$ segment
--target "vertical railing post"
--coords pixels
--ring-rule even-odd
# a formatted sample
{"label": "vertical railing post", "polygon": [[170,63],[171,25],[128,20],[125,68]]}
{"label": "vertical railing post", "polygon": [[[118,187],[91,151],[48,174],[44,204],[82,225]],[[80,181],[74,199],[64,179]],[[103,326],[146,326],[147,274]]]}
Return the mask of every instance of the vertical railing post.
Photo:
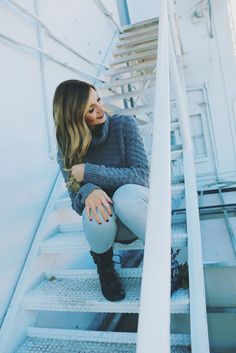
{"label": "vertical railing post", "polygon": [[187,105],[186,90],[184,83],[182,67],[179,73],[172,40],[170,40],[170,65],[171,81],[175,93],[177,110],[181,128],[181,133],[183,141],[184,169],[185,187],[186,214],[188,237],[188,261],[189,267],[190,299],[190,314],[191,336],[191,353],[209,353],[209,343],[206,306],[204,278],[201,237],[199,213],[198,208],[198,199],[196,177],[195,167],[192,146],[190,131],[189,117]]}
{"label": "vertical railing post", "polygon": [[171,238],[171,184],[170,161],[170,104],[169,81],[169,60],[168,21],[167,4],[166,0],[160,0],[158,44],[157,67],[158,78],[156,82],[155,105],[154,111],[152,152],[150,176],[150,185],[145,246],[143,271],[137,341],[137,353],[155,353],[159,352],[166,353],[170,353],[170,260]]}

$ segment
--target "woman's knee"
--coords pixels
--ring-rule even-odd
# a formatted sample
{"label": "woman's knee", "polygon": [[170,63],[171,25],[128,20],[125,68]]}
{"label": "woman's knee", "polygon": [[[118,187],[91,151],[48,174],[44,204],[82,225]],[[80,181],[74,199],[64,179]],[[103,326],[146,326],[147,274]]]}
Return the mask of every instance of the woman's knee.
{"label": "woman's knee", "polygon": [[145,236],[146,218],[148,198],[148,188],[138,185],[128,184],[118,188],[113,196],[113,206],[118,217],[127,228],[136,236],[143,240]]}
{"label": "woman's knee", "polygon": [[120,200],[127,199],[127,196],[128,194],[131,195],[135,192],[136,188],[137,185],[131,184],[127,184],[123,185],[116,190],[113,196],[113,201],[115,202],[119,202]]}
{"label": "woman's knee", "polygon": [[143,202],[147,203],[148,197],[148,189],[143,186],[134,184],[125,184],[118,188],[115,192],[113,196],[113,202],[114,202],[113,206],[117,214],[122,210],[126,209],[130,210],[130,207],[134,206],[136,202],[144,201]]}

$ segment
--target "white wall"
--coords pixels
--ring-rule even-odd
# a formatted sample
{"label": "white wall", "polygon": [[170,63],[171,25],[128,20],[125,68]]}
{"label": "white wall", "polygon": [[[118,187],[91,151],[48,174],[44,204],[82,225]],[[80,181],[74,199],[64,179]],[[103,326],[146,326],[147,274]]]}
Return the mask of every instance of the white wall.
{"label": "white wall", "polygon": [[144,0],[146,1],[140,0],[127,0],[128,8],[129,9],[130,21],[132,23],[134,23],[150,19],[156,17],[158,17],[159,13],[159,0],[154,1],[152,0]]}
{"label": "white wall", "polygon": [[[0,193],[1,197],[0,214],[1,233],[0,238],[0,271],[1,285],[0,308],[0,324],[21,269],[31,241],[34,235],[58,171],[56,161],[49,158],[49,143],[47,125],[47,115],[49,120],[50,135],[52,135],[53,124],[52,115],[52,99],[56,86],[63,80],[72,78],[83,79],[85,78],[49,60],[44,58],[41,67],[39,54],[31,51],[26,51],[0,38],[1,65],[0,70],[0,94],[1,98],[0,115]],[[107,59],[106,55],[110,53],[109,49],[116,32],[109,20],[100,10],[93,0],[89,0],[81,2],[76,0],[41,0],[37,2],[33,0],[17,0],[19,4],[33,12],[38,8],[38,15],[51,31],[55,35],[92,61],[102,62]],[[6,1],[0,3],[0,32],[19,41],[35,47],[39,47],[36,22]],[[98,67],[86,63],[52,40],[40,28],[40,35],[42,43],[42,49],[61,61],[87,73],[97,75]],[[112,0],[105,3],[109,6],[109,10],[117,17],[116,2]]]}
{"label": "white wall", "polygon": [[[207,8],[207,1],[204,1],[199,4],[199,0],[175,0],[177,16],[182,40],[184,65],[187,88],[199,88],[199,98],[201,94],[201,89],[205,84],[209,98],[209,107],[212,118],[212,122],[213,128],[210,136],[209,131],[206,131],[206,138],[208,143],[211,139],[216,140],[216,149],[212,151],[209,143],[208,154],[209,158],[204,161],[197,161],[196,168],[199,179],[202,184],[215,179],[215,167],[211,159],[212,153],[216,156],[218,167],[218,175],[220,179],[235,179],[236,175],[236,61],[235,52],[233,49],[229,16],[226,8],[231,0],[211,0],[213,13],[212,12],[213,24],[213,38],[209,36],[210,23]],[[133,23],[158,16],[158,6],[159,1],[154,1],[128,0],[131,21]],[[207,111],[206,100],[202,99],[194,102],[203,110],[205,103],[205,113],[208,120]],[[189,92],[189,98],[191,102],[194,93]],[[200,17],[195,16],[195,11],[197,11]]]}
{"label": "white wall", "polygon": [[[184,53],[184,59],[187,88],[196,87],[202,87],[205,83],[208,93],[213,125],[213,138],[215,138],[219,177],[223,179],[230,178],[236,175],[236,142],[235,138],[236,118],[233,112],[232,105],[235,100],[236,84],[236,64],[231,37],[229,18],[227,11],[227,6],[228,0],[224,1],[216,0],[212,0],[213,18],[213,37],[211,38],[209,34],[209,18],[204,3],[196,7],[198,0],[177,0],[177,11]],[[199,175],[203,172],[204,166],[200,164],[196,166]],[[198,18],[193,14],[197,10],[203,15]]]}

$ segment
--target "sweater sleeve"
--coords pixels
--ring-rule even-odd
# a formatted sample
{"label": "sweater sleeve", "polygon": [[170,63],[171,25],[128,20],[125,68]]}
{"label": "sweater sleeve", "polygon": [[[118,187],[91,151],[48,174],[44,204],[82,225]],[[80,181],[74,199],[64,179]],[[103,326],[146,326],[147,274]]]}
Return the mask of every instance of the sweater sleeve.
{"label": "sweater sleeve", "polygon": [[[69,195],[71,199],[71,205],[74,210],[79,214],[81,215],[83,211],[85,205],[85,201],[88,195],[94,190],[100,188],[100,187],[92,183],[84,183],[80,188],[78,192],[74,192],[68,189]],[[64,163],[61,156],[60,152],[58,151],[57,157],[57,161],[64,178],[65,182],[67,182],[68,176],[68,172],[64,170]]]}
{"label": "sweater sleeve", "polygon": [[135,184],[147,186],[149,177],[149,166],[142,138],[135,117],[127,116],[123,121],[123,131],[125,148],[126,158],[126,167],[110,167],[88,163],[85,164],[84,181],[86,183],[95,183],[102,188],[116,188],[126,184]]}

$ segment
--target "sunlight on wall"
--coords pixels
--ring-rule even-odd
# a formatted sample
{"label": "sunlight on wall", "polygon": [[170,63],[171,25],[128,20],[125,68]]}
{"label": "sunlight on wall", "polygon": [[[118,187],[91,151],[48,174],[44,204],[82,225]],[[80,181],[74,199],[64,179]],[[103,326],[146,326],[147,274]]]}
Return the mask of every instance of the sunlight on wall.
{"label": "sunlight on wall", "polygon": [[234,54],[236,57],[236,4],[235,0],[230,0],[228,3],[228,10],[230,21],[231,32],[232,40]]}

